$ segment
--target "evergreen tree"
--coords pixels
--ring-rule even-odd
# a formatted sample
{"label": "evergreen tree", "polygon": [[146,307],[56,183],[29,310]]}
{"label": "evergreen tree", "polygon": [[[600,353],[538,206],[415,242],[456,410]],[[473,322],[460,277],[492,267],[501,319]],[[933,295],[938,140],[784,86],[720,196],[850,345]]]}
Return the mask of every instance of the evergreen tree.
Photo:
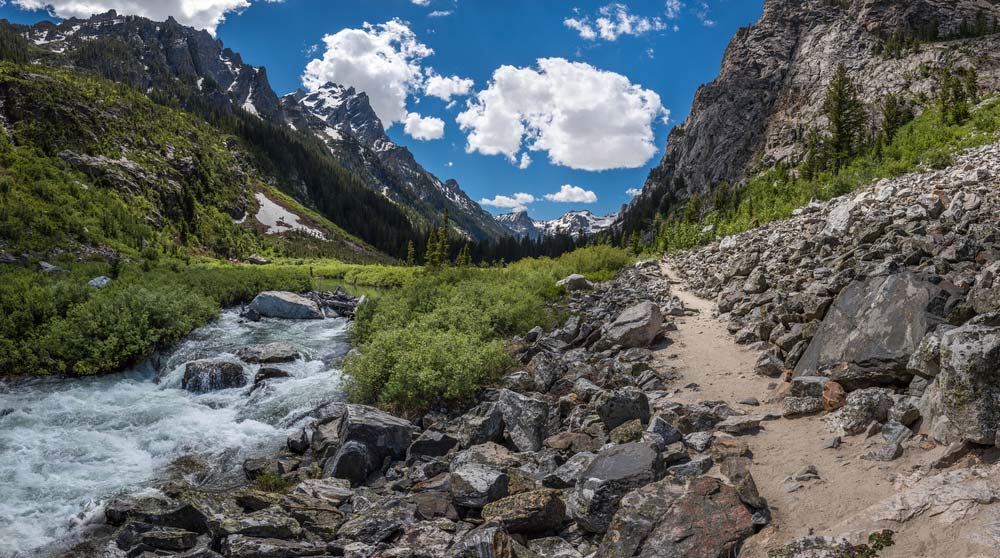
{"label": "evergreen tree", "polygon": [[0,60],[4,60],[20,64],[26,64],[28,61],[28,44],[27,40],[14,30],[12,26],[5,21],[0,21]]}
{"label": "evergreen tree", "polygon": [[459,256],[457,263],[458,267],[469,267],[472,263],[472,259],[470,251],[470,247],[469,243],[466,243],[463,248]]}
{"label": "evergreen tree", "polygon": [[828,121],[828,146],[831,169],[838,170],[844,166],[859,153],[865,142],[864,130],[867,117],[865,109],[860,99],[860,87],[851,79],[844,64],[839,64],[827,91],[822,110]]}
{"label": "evergreen tree", "polygon": [[892,142],[898,130],[913,118],[912,112],[903,99],[898,95],[890,92],[879,105],[879,109],[881,121],[878,140],[881,145],[887,145]]}
{"label": "evergreen tree", "polygon": [[414,244],[412,240],[409,240],[407,246],[406,266],[412,267],[416,265],[415,258],[415,248]]}
{"label": "evergreen tree", "polygon": [[433,227],[429,235],[425,257],[425,265],[430,269],[438,269],[441,265],[439,254],[438,231],[437,227]]}

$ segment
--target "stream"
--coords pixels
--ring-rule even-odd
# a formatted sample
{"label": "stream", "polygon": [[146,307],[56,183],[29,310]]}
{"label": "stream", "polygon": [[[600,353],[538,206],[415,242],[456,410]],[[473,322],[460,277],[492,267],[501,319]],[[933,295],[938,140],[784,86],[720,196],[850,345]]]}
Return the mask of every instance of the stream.
{"label": "stream", "polygon": [[[166,477],[176,459],[194,457],[211,464],[211,482],[222,483],[240,476],[243,459],[276,451],[304,413],[322,403],[341,397],[341,373],[336,365],[349,349],[346,319],[292,321],[267,319],[257,322],[242,320],[237,310],[226,310],[212,323],[193,332],[170,351],[123,373],[95,378],[18,380],[0,384],[0,444],[0,557],[31,556],[60,541],[71,540],[80,527],[103,520],[102,502],[120,492],[141,490]],[[303,358],[275,366],[290,372],[291,378],[275,380],[250,393],[254,376],[261,365],[245,365],[248,386],[195,395],[180,388],[186,362],[203,358],[220,358],[236,361],[235,352],[244,346],[285,340],[299,348]]]}

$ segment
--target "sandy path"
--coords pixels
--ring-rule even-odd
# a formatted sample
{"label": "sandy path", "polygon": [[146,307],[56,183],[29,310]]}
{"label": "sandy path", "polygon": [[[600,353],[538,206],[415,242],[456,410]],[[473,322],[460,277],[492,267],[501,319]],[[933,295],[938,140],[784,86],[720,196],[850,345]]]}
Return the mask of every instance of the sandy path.
{"label": "sandy path", "polygon": [[[809,534],[844,535],[842,524],[872,505],[893,496],[896,475],[909,474],[941,453],[943,447],[927,451],[912,446],[900,459],[887,463],[863,460],[859,457],[879,444],[878,436],[866,441],[863,436],[845,438],[839,449],[821,449],[823,442],[833,437],[821,415],[790,420],[782,419],[766,422],[759,434],[743,437],[753,453],[752,472],[760,493],[769,501],[773,519],[772,525],[749,541],[740,557],[766,557],[768,549]],[[672,282],[673,295],[698,314],[675,319],[678,330],[669,334],[672,343],[655,354],[657,368],[674,370],[680,377],[673,385],[681,390],[671,399],[685,403],[722,399],[735,408],[752,414],[781,413],[781,405],[767,402],[773,399],[778,380],[755,375],[752,370],[758,354],[734,343],[724,323],[715,316],[714,303],[700,298],[685,289],[675,274],[664,265],[661,270]],[[883,553],[883,558],[932,556],[942,544],[962,551],[951,556],[972,556],[983,547],[960,545],[954,538],[948,539],[950,529],[920,529],[921,521],[893,527],[899,531],[897,547]],[[802,488],[788,493],[784,481],[807,465],[815,465],[821,479],[802,483]],[[736,402],[754,397],[761,402],[760,406],[741,405]],[[698,390],[682,388],[692,383],[698,384]]]}

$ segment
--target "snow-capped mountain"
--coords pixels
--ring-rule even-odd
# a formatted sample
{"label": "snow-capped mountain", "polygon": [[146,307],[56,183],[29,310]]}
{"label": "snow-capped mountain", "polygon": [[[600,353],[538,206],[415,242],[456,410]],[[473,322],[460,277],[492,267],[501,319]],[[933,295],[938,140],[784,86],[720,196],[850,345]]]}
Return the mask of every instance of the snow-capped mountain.
{"label": "snow-capped mountain", "polygon": [[548,221],[533,220],[524,210],[495,216],[496,221],[500,223],[517,236],[535,239],[545,236],[553,236],[561,234],[566,234],[577,237],[595,234],[609,228],[616,218],[617,214],[611,214],[607,216],[597,216],[586,210],[570,212],[556,219]]}
{"label": "snow-capped mountain", "polygon": [[387,136],[380,120],[372,108],[367,95],[352,88],[329,83],[309,94],[301,90],[281,98],[282,114],[288,125],[297,130],[309,130],[324,142],[340,163],[360,176],[394,202],[414,209],[415,213],[427,223],[433,223],[446,209],[455,226],[469,237],[476,239],[498,238],[508,234],[507,230],[496,222],[492,216],[466,195],[455,180],[442,181],[421,166],[408,149],[395,143]]}

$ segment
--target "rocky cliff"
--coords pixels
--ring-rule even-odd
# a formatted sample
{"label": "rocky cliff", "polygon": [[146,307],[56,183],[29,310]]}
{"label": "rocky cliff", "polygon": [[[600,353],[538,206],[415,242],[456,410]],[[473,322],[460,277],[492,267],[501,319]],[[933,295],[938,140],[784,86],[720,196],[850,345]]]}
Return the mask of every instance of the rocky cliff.
{"label": "rocky cliff", "polygon": [[[823,122],[820,112],[826,88],[838,64],[843,63],[862,88],[862,100],[873,110],[887,93],[896,93],[910,99],[935,93],[936,69],[949,66],[977,68],[983,90],[995,90],[1000,80],[1000,39],[993,34],[1000,7],[985,0],[865,0],[843,1],[819,0],[767,0],[759,22],[738,32],[726,50],[718,78],[698,89],[688,118],[671,132],[662,162],[650,173],[641,193],[628,207],[623,218],[634,229],[651,216],[650,207],[668,210],[693,193],[708,193],[723,181],[738,185],[757,169],[784,162],[795,164],[801,156],[803,136],[808,129]],[[891,42],[904,39],[913,47],[888,51]]]}

